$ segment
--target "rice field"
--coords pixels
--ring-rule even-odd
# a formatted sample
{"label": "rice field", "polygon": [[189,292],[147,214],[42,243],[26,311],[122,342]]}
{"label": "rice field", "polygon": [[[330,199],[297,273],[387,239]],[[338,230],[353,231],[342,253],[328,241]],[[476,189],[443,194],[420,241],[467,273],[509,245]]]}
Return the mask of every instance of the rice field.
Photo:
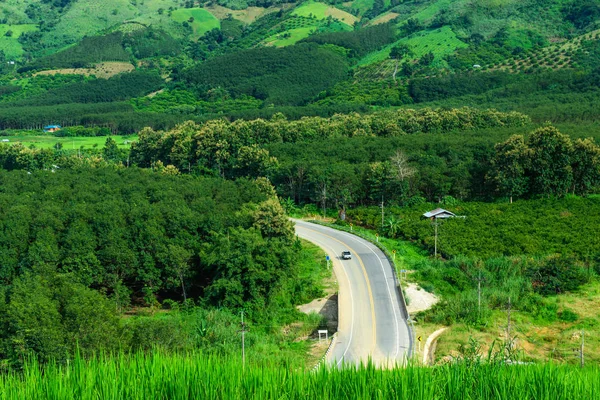
{"label": "rice field", "polygon": [[[89,149],[95,147],[99,149],[103,148],[106,141],[107,137],[57,137],[49,135],[41,135],[37,136],[29,135],[25,135],[21,136],[16,136],[0,137],[3,140],[9,140],[9,142],[4,142],[1,144],[11,144],[20,143],[27,147],[32,145],[38,148],[45,149],[52,148],[58,143],[62,143],[63,149],[70,150],[76,150],[82,147]],[[120,148],[128,148],[131,146],[131,142],[137,139],[137,135],[122,136],[116,135],[112,137]]]}
{"label": "rice field", "polygon": [[22,371],[3,373],[0,377],[0,400],[23,399],[131,399],[339,399],[524,399],[551,400],[596,399],[600,394],[600,369],[596,366],[582,368],[551,365],[497,365],[460,363],[429,368],[409,365],[405,368],[382,370],[367,366],[338,369],[321,368],[313,372],[269,365],[267,355],[262,363],[243,366],[240,359],[225,358],[194,353],[171,355],[156,351],[150,354],[120,354],[113,357],[100,356],[85,360],[78,357],[65,365],[50,364],[43,366],[34,361],[27,362]]}

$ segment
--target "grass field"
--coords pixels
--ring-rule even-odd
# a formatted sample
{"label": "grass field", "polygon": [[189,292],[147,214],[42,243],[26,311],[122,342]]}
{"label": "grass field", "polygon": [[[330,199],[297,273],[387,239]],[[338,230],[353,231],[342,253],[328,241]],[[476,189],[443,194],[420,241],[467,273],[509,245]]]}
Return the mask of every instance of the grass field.
{"label": "grass field", "polygon": [[293,11],[292,15],[304,17],[313,17],[320,20],[326,19],[329,16],[350,26],[352,26],[359,19],[351,14],[323,3],[310,1],[302,4]]}
{"label": "grass field", "polygon": [[439,62],[443,56],[453,53],[457,48],[463,48],[469,45],[459,40],[449,26],[445,26],[434,30],[421,32],[413,36],[401,39],[396,42],[391,44],[376,52],[370,53],[359,61],[358,66],[364,66],[389,59],[389,55],[392,48],[399,44],[405,44],[409,45],[414,53],[414,59],[418,59],[430,51],[434,53],[437,62]]}
{"label": "grass field", "polygon": [[182,23],[193,17],[193,22],[189,23],[193,30],[193,38],[199,38],[207,32],[215,28],[220,28],[220,21],[208,11],[202,8],[191,8],[189,9],[181,9],[173,11],[172,15],[172,19],[177,22]]}
{"label": "grass field", "polygon": [[135,68],[131,63],[125,62],[101,62],[103,63],[98,63],[92,68],[74,68],[50,70],[42,71],[34,74],[34,76],[41,75],[71,74],[88,76],[93,75],[99,78],[107,79],[115,75],[125,72],[132,72]]}
{"label": "grass field", "polygon": [[368,25],[371,26],[388,22],[392,20],[397,17],[398,17],[399,14],[392,12],[388,12],[378,16],[374,19],[369,22]]}
{"label": "grass field", "polygon": [[[78,149],[82,147],[87,148],[93,148],[95,144],[97,148],[101,149],[105,144],[107,137],[56,137],[48,135],[41,135],[37,136],[29,135],[24,135],[20,136],[14,136],[0,137],[1,140],[9,139],[9,144],[20,143],[27,147],[33,145],[37,148],[52,148],[57,143],[63,143],[63,149]],[[131,142],[137,139],[137,135],[133,135],[123,136],[117,135],[112,137],[120,148],[128,148],[131,146]]]}
{"label": "grass field", "polygon": [[[5,54],[7,60],[19,59],[23,53],[22,45],[18,41],[18,39],[22,33],[27,32],[35,31],[39,28],[34,24],[28,24],[14,25],[0,24],[0,48]],[[5,36],[8,31],[12,31],[12,36],[9,37]]]}
{"label": "grass field", "polygon": [[258,18],[269,13],[280,11],[281,7],[272,7],[268,8],[260,7],[254,7],[250,6],[242,10],[235,10],[224,7],[217,4],[213,4],[212,6],[207,6],[205,9],[207,10],[216,17],[220,20],[227,18],[229,14],[234,18],[246,24],[251,24]]}
{"label": "grass field", "polygon": [[[316,30],[316,26],[307,26],[309,27],[304,27],[292,29],[286,31],[280,34],[274,35],[264,40],[264,45],[271,46],[282,47],[291,45],[309,36],[312,31]],[[284,37],[285,34],[289,34],[289,37]]]}
{"label": "grass field", "polygon": [[[597,305],[600,300],[600,283],[596,280],[582,287],[576,292],[552,296],[548,300],[544,314],[553,313],[551,318],[534,317],[530,314],[515,311],[511,316],[511,321],[516,348],[525,361],[543,362],[548,361],[576,364],[579,362],[579,355],[576,351],[581,341],[581,333],[583,329],[585,337],[585,357],[588,362],[596,364],[600,361],[600,319],[597,312]],[[468,341],[470,336],[477,339],[482,346],[482,351],[486,352],[494,340],[503,340],[505,336],[505,327],[507,323],[507,314],[503,311],[494,311],[491,318],[491,322],[484,326],[472,327],[462,323],[452,325],[439,339],[436,355],[438,361],[448,355],[456,355],[459,345]],[[578,319],[574,321],[561,321],[555,315],[566,310],[574,312]]]}
{"label": "grass field", "polygon": [[279,365],[269,365],[269,356],[259,364],[242,365],[240,357],[222,357],[195,352],[173,355],[165,354],[158,349],[149,354],[137,353],[129,355],[121,353],[114,356],[97,356],[85,361],[78,356],[65,365],[53,363],[43,366],[33,361],[26,362],[22,371],[3,373],[0,377],[0,395],[2,399],[128,399],[132,400],[145,399],[341,399],[444,399],[449,400],[484,399],[588,400],[596,398],[600,390],[599,369],[597,365],[579,368],[549,364],[537,365],[515,365],[470,363],[466,362],[431,368],[419,367],[411,364],[405,368],[378,370],[371,366],[344,369],[322,368],[314,372],[305,371]]}

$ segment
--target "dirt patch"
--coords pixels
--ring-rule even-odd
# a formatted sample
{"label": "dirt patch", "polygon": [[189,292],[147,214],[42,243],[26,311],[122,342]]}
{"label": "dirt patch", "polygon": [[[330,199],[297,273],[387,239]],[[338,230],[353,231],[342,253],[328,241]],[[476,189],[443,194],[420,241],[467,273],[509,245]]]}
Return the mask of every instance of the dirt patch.
{"label": "dirt patch", "polygon": [[218,5],[214,5],[209,7],[205,7],[210,13],[220,20],[226,19],[230,14],[233,18],[248,24],[250,24],[260,17],[269,13],[279,11],[281,7],[272,7],[268,8],[258,7],[249,7],[243,10],[234,10]]}
{"label": "dirt patch", "polygon": [[123,62],[103,62],[97,64],[91,68],[77,68],[61,69],[42,71],[35,74],[33,76],[42,75],[54,75],[58,74],[71,75],[83,75],[87,76],[94,75],[98,78],[107,79],[120,73],[133,71],[135,68],[131,63]]}
{"label": "dirt patch", "polygon": [[410,314],[426,310],[430,308],[439,301],[438,297],[433,294],[426,291],[422,289],[417,285],[413,283],[409,283],[405,290],[406,295],[409,299],[409,303],[407,309]]}
{"label": "dirt patch", "polygon": [[308,314],[312,312],[316,313],[325,318],[328,331],[331,334],[337,331],[338,321],[338,297],[336,293],[327,297],[313,300],[312,302],[297,307],[299,311]]}
{"label": "dirt patch", "polygon": [[371,26],[388,22],[399,16],[399,14],[392,12],[389,13],[381,16],[372,21],[367,26]]}

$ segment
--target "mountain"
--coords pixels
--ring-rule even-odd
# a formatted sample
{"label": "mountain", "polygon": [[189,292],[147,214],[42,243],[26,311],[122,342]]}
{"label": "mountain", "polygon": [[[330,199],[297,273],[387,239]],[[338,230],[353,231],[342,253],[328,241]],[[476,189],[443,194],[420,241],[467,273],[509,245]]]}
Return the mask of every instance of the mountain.
{"label": "mountain", "polygon": [[[268,116],[280,111],[293,118],[305,115],[330,115],[335,112],[366,111],[371,107],[412,106],[425,102],[458,103],[514,109],[516,102],[472,98],[503,89],[504,97],[523,96],[518,87],[529,87],[528,96],[564,95],[594,91],[597,74],[600,0],[503,0],[356,0],[349,2],[319,2],[312,0],[296,3],[239,0],[201,1],[150,0],[107,0],[101,3],[91,0],[6,0],[0,3],[0,104],[0,129],[21,128],[62,120],[66,123],[83,123],[91,111],[95,123],[119,125],[119,118],[111,110],[116,108],[166,126],[188,119],[207,119],[221,114],[234,118]],[[115,93],[114,87],[130,81],[114,75],[152,70],[163,79],[158,86],[154,79],[134,91],[125,88]],[[90,96],[85,112],[79,109],[80,96],[62,95],[78,90],[111,93],[115,95]],[[60,102],[63,111],[37,113],[34,107],[44,107]],[[81,114],[81,118],[61,118],[65,112]],[[140,127],[135,123],[126,129],[135,130]],[[88,104],[99,104],[98,111]]]}

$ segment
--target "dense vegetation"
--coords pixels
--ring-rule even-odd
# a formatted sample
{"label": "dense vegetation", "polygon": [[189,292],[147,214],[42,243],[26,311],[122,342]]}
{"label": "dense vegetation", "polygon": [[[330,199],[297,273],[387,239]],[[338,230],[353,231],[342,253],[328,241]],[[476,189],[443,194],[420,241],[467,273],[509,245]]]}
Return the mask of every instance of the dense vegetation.
{"label": "dense vegetation", "polygon": [[[244,309],[250,320],[290,323],[296,316],[293,305],[309,300],[321,292],[313,274],[305,275],[300,269],[301,246],[294,237],[292,228],[267,181],[225,181],[221,179],[171,175],[168,167],[161,174],[137,169],[92,168],[82,167],[72,171],[0,172],[0,209],[4,217],[0,223],[1,248],[0,303],[1,310],[0,349],[3,358],[12,361],[24,359],[30,350],[44,359],[69,357],[77,343],[86,352],[151,345],[150,339],[156,336],[158,343],[170,344],[163,332],[180,323],[182,332],[169,332],[180,337],[182,342],[168,346],[172,348],[193,348],[193,318],[147,321],[119,323],[117,316],[131,304],[154,306],[171,300],[180,301],[187,305],[219,306],[223,311]],[[226,312],[211,317],[206,311],[198,311],[197,317],[204,319],[232,319]]]}
{"label": "dense vegetation", "polygon": [[376,26],[357,31],[347,32],[340,32],[324,33],[312,36],[306,39],[307,42],[313,42],[321,44],[331,44],[343,47],[352,51],[352,56],[357,57],[363,56],[368,53],[377,50],[386,45],[394,41],[396,31],[392,24],[382,24]]}
{"label": "dense vegetation", "polygon": [[160,89],[164,82],[160,75],[154,71],[135,71],[131,73],[118,75],[109,79],[97,79],[74,83],[51,89],[42,94],[21,100],[11,102],[11,106],[26,106],[30,107],[60,104],[67,104],[104,103],[121,101],[135,97],[142,96]]}
{"label": "dense vegetation", "polygon": [[335,52],[312,45],[306,44],[283,49],[265,48],[242,51],[230,54],[203,63],[183,73],[183,81],[199,90],[204,91],[221,87],[227,90],[234,97],[242,94],[249,95],[273,104],[282,105],[300,105],[308,101],[320,91],[345,77],[347,65],[343,57]]}

